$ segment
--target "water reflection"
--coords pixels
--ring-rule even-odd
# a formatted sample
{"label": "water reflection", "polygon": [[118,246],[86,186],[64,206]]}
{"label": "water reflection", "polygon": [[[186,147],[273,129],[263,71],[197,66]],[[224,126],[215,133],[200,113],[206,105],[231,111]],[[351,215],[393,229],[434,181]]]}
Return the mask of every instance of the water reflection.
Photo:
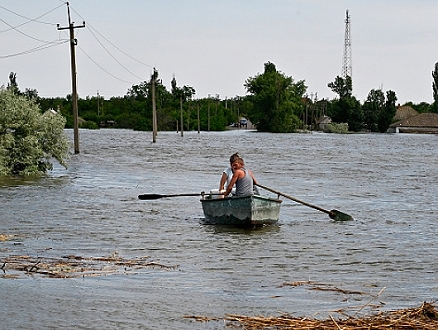
{"label": "water reflection", "polygon": [[273,225],[259,226],[252,228],[242,228],[230,226],[222,226],[206,225],[202,226],[207,233],[216,234],[234,235],[255,236],[259,236],[268,233],[278,232],[280,229],[280,225]]}

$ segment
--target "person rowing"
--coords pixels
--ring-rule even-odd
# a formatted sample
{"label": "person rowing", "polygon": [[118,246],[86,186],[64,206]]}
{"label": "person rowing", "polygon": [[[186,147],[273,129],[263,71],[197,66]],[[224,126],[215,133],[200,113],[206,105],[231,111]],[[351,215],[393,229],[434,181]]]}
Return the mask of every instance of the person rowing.
{"label": "person rowing", "polygon": [[226,189],[224,193],[225,196],[228,196],[231,192],[234,185],[236,186],[236,192],[232,195],[236,196],[253,195],[254,193],[254,186],[257,182],[252,172],[245,168],[245,164],[243,159],[240,156],[235,159],[231,165],[233,171],[233,175],[229,184]]}

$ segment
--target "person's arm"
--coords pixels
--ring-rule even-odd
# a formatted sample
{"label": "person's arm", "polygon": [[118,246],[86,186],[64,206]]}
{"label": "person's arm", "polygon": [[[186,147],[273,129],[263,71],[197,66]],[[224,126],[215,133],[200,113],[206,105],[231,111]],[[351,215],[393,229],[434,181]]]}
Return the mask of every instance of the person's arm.
{"label": "person's arm", "polygon": [[253,180],[253,184],[256,185],[258,184],[257,180],[256,180],[254,175],[252,171],[249,171],[250,174]]}
{"label": "person's arm", "polygon": [[233,187],[237,180],[241,177],[242,177],[242,173],[244,175],[246,174],[241,170],[239,169],[234,172],[230,182],[224,194],[226,196],[228,196],[230,194]]}
{"label": "person's arm", "polygon": [[219,191],[225,190],[224,189],[224,185],[228,178],[228,175],[224,172],[223,171],[220,181]]}

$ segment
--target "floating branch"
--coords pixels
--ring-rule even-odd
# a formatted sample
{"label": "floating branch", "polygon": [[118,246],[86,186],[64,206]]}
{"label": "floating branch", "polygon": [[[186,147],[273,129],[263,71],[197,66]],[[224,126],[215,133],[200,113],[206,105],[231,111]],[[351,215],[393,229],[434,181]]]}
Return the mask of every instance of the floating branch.
{"label": "floating branch", "polygon": [[2,278],[15,278],[18,274],[10,274],[6,272],[22,272],[28,275],[33,275],[37,274],[49,277],[58,278],[69,278],[91,276],[100,276],[119,273],[130,274],[134,270],[139,270],[148,267],[158,267],[164,269],[176,269],[179,265],[166,265],[151,261],[148,261],[149,257],[142,257],[127,259],[116,256],[108,257],[85,257],[72,255],[64,256],[59,259],[55,258],[34,257],[23,255],[17,256],[10,256],[4,260],[0,260],[1,269],[4,273]]}
{"label": "floating branch", "polygon": [[279,287],[292,286],[294,287],[299,286],[310,286],[310,290],[330,291],[343,293],[345,294],[349,294],[364,295],[365,293],[361,291],[348,290],[339,288],[335,286],[327,284],[318,283],[308,280],[310,281],[304,281],[286,282],[279,286]]}

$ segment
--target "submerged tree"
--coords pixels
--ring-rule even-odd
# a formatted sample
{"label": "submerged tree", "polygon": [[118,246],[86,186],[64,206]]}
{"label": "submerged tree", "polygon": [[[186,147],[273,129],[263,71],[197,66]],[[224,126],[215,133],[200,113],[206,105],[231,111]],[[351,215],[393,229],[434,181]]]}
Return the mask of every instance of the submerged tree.
{"label": "submerged tree", "polygon": [[362,129],[364,117],[360,103],[352,94],[352,81],[350,75],[345,78],[337,76],[334,81],[328,84],[328,87],[332,89],[333,92],[339,95],[339,98],[333,101],[329,113],[328,113],[334,122],[341,123],[348,123],[349,130],[354,131],[359,131]]}
{"label": "submerged tree", "polygon": [[384,92],[380,89],[377,90],[373,89],[369,92],[367,99],[362,107],[364,114],[364,121],[367,128],[372,132],[379,132],[383,133],[386,132],[392,122],[396,112],[396,106],[395,104],[397,100],[396,93],[390,90],[386,92],[386,100]]}
{"label": "submerged tree", "polygon": [[434,71],[432,71],[433,82],[432,85],[433,93],[433,97],[434,101],[432,109],[433,109],[433,112],[438,113],[438,61],[436,64],[435,62],[435,67]]}
{"label": "submerged tree", "polygon": [[279,133],[286,133],[293,132],[302,125],[299,117],[303,111],[305,105],[302,100],[307,88],[303,81],[294,82],[292,77],[288,77],[282,73],[278,71],[273,63],[269,62],[265,64],[265,69],[263,74],[259,74],[246,80],[245,85],[248,92],[251,93],[250,98],[253,104],[253,109],[248,114],[249,118],[257,127],[258,131],[263,131]]}
{"label": "submerged tree", "polygon": [[0,175],[27,175],[42,174],[53,168],[52,160],[56,159],[62,166],[67,167],[66,159],[68,158],[70,143],[64,133],[65,118],[57,113],[48,112],[42,114],[37,104],[33,101],[22,95],[17,95],[11,90],[0,86]]}
{"label": "submerged tree", "polygon": [[372,132],[378,132],[379,130],[378,123],[380,115],[384,108],[385,104],[385,97],[384,92],[380,89],[372,89],[369,93],[366,100],[363,105],[362,108],[364,115],[364,121],[366,128]]}
{"label": "submerged tree", "polygon": [[390,90],[386,92],[386,99],[385,104],[383,108],[379,115],[378,122],[378,128],[381,133],[382,133],[386,132],[392,122],[397,110],[396,105],[397,98],[395,92],[391,90]]}

